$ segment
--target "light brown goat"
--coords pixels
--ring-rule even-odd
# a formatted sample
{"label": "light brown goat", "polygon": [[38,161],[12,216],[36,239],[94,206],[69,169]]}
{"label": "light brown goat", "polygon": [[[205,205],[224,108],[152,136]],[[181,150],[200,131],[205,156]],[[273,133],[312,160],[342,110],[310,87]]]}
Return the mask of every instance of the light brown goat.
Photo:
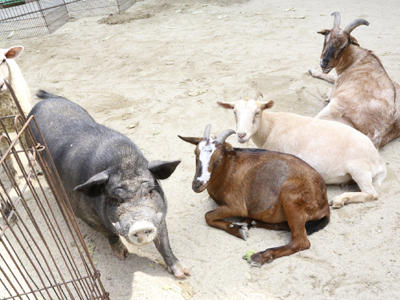
{"label": "light brown goat", "polygon": [[[252,255],[252,264],[259,266],[276,258],[289,255],[310,248],[310,243],[306,235],[320,230],[328,224],[330,217],[330,211],[327,199],[326,188],[324,181],[320,174],[303,161],[292,155],[260,149],[246,149],[234,148],[224,140],[235,131],[226,129],[217,139],[210,138],[210,125],[207,125],[202,138],[178,136],[185,141],[196,145],[196,171],[192,186],[193,190],[198,193],[206,189],[213,200],[220,206],[205,215],[207,224],[221,229],[235,236],[246,240],[248,233],[248,228],[252,226],[269,229],[280,230],[291,230],[292,240],[286,245],[274,248],[270,248]],[[244,223],[233,223],[223,220],[230,217],[245,217]]]}
{"label": "light brown goat", "polygon": [[[330,30],[324,30],[317,32],[325,36],[324,44],[320,63],[323,73],[310,69],[310,74],[315,77],[326,80],[334,84],[332,90],[328,96],[329,103],[315,118],[338,121],[351,126],[368,136],[378,149],[400,135],[400,118],[399,114],[400,104],[400,86],[389,78],[378,57],[371,51],[360,47],[356,39],[350,34],[357,26],[370,24],[365,20],[361,19],[354,20],[343,30],[339,29],[340,21],[340,12],[334,12],[334,27]],[[327,74],[334,68],[336,69],[337,76]]]}

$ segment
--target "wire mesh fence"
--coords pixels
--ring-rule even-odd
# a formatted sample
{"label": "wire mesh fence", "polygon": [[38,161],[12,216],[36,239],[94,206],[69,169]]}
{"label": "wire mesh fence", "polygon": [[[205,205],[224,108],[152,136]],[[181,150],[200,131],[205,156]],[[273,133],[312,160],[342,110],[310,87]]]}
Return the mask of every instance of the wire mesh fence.
{"label": "wire mesh fence", "polygon": [[[109,299],[108,293],[104,289],[100,279],[100,273],[96,270],[79,228],[78,224],[54,167],[47,164],[44,157],[50,155],[45,144],[38,144],[31,132],[29,125],[36,122],[33,116],[26,120],[21,111],[21,115],[0,117],[0,128],[3,133],[0,138],[0,142],[9,146],[6,150],[1,152],[0,169],[0,299],[103,299]],[[11,120],[14,124],[14,131],[5,125]],[[11,135],[17,135],[12,140]]]}
{"label": "wire mesh fence", "polygon": [[43,35],[51,33],[66,23],[69,18],[77,18],[81,17],[116,13],[124,11],[130,7],[136,0],[0,0],[0,40],[9,39],[18,39]]}

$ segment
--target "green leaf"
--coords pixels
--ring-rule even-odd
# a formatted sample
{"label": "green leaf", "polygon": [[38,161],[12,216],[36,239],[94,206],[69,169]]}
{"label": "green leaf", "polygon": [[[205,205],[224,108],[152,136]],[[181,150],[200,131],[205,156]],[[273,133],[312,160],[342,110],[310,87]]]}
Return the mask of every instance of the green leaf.
{"label": "green leaf", "polygon": [[247,260],[250,264],[252,261],[251,257],[254,253],[254,250],[250,250],[241,258]]}

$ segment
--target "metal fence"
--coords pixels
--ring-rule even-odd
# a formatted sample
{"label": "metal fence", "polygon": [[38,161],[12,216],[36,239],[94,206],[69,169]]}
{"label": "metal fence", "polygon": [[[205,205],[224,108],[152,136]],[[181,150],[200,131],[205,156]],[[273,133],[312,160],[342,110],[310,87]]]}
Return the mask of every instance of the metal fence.
{"label": "metal fence", "polygon": [[[37,124],[33,116],[26,120],[21,111],[19,116],[0,117],[0,128],[3,133],[0,141],[7,141],[9,148],[1,155],[0,166],[0,299],[34,299],[38,300],[49,299],[109,299],[108,293],[104,289],[100,279],[100,272],[96,270],[79,228],[68,199],[57,174],[50,171],[55,169],[53,165],[47,165],[44,156],[50,155],[45,144],[37,144],[28,124]],[[10,120],[13,120],[17,134],[15,138],[11,140],[12,133],[7,131],[7,126],[3,126]]]}
{"label": "metal fence", "polygon": [[18,39],[43,35],[51,33],[66,23],[69,18],[77,18],[85,16],[91,16],[116,13],[124,11],[130,7],[137,0],[0,0],[0,40],[17,38]]}

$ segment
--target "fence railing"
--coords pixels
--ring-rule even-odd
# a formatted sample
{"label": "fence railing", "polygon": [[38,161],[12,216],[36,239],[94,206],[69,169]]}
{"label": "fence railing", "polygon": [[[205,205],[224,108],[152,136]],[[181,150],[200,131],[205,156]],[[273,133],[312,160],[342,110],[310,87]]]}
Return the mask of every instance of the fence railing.
{"label": "fence railing", "polygon": [[18,38],[18,39],[43,35],[51,33],[66,23],[70,17],[77,18],[87,16],[101,15],[121,12],[127,10],[136,0],[0,0],[0,40]]}
{"label": "fence railing", "polygon": [[[100,279],[100,273],[95,267],[63,187],[54,166],[46,163],[45,156],[51,157],[46,144],[38,144],[30,129],[30,124],[35,124],[40,131],[33,115],[27,120],[21,110],[20,115],[0,117],[0,128],[3,133],[0,137],[0,142],[7,141],[8,149],[1,154],[0,158],[0,299],[109,299],[109,295],[105,290]],[[2,125],[10,120],[14,122],[15,133],[6,131],[9,126]],[[16,138],[10,138],[15,134]]]}

